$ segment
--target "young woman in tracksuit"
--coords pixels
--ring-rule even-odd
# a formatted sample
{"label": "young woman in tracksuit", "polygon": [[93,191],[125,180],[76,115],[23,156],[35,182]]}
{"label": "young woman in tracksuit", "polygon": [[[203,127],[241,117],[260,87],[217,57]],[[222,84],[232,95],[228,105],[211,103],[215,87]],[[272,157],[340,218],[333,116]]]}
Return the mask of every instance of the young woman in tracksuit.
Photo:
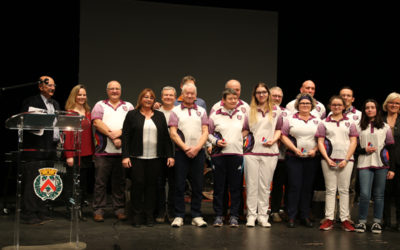
{"label": "young woman in tracksuit", "polygon": [[230,227],[239,227],[238,220],[239,214],[242,179],[243,147],[243,136],[247,135],[248,131],[247,115],[240,110],[236,108],[238,97],[235,90],[228,88],[223,91],[223,99],[222,97],[223,106],[215,110],[209,117],[209,140],[212,144],[214,149],[211,153],[212,161],[214,165],[214,191],[213,206],[216,216],[213,226],[220,227],[223,225],[223,209],[225,185],[227,183],[231,198],[230,215]]}
{"label": "young woman in tracksuit", "polygon": [[281,110],[272,104],[268,87],[263,83],[259,83],[254,88],[252,94],[252,98],[250,106],[249,125],[249,134],[246,139],[244,156],[245,174],[246,189],[247,221],[246,225],[249,227],[255,226],[256,219],[261,227],[270,227],[271,225],[268,221],[268,216],[267,212],[269,205],[269,200],[271,183],[278,160],[279,150],[276,142],[280,139],[282,120],[280,114]]}
{"label": "young woman in tracksuit", "polygon": [[290,115],[284,122],[282,129],[282,142],[287,146],[286,156],[286,160],[288,175],[288,205],[287,207],[289,219],[287,226],[290,228],[295,228],[295,220],[299,210],[299,215],[302,224],[308,227],[313,227],[313,223],[309,219],[314,182],[319,160],[316,156],[318,151],[317,142],[315,136],[320,119],[314,116],[310,112],[315,106],[315,101],[311,95],[304,93],[297,95],[295,106],[299,112]]}
{"label": "young woman in tracksuit", "polygon": [[324,175],[326,192],[325,199],[325,220],[320,227],[321,230],[329,230],[333,228],[336,199],[336,193],[339,192],[340,200],[340,219],[342,223],[342,228],[346,231],[354,231],[354,228],[350,222],[349,201],[349,188],[354,162],[353,154],[357,145],[357,139],[358,135],[356,125],[343,113],[345,105],[344,100],[339,96],[333,96],[328,103],[331,110],[331,114],[319,124],[316,136],[318,139],[318,148],[323,158],[321,161],[322,170]]}
{"label": "young woman in tracksuit", "polygon": [[355,227],[355,231],[362,233],[366,231],[366,226],[370,199],[372,194],[374,201],[373,223],[370,230],[374,233],[382,233],[382,220],[384,205],[384,195],[386,179],[393,179],[395,170],[391,168],[387,156],[392,149],[391,145],[395,143],[390,126],[384,122],[380,111],[379,106],[375,100],[369,99],[364,104],[362,111],[362,117],[359,126],[359,144],[356,150],[359,154],[357,167],[359,171],[360,194],[359,213],[358,223]]}

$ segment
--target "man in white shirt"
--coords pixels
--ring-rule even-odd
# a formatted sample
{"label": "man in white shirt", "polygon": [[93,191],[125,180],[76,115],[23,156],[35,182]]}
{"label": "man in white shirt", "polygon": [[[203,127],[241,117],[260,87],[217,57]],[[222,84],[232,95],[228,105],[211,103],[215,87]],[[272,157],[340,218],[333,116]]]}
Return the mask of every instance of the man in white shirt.
{"label": "man in white shirt", "polygon": [[[174,173],[175,169],[165,165],[162,169],[160,177],[159,175],[158,188],[158,206],[157,211],[156,222],[160,223],[164,222],[166,217],[171,223],[174,219],[174,204],[175,182]],[[167,122],[168,122],[172,110],[175,106],[174,103],[177,96],[175,88],[170,86],[164,86],[161,92],[161,97],[162,105],[158,110],[164,113]],[[166,198],[166,189],[165,187],[168,180],[168,195]]]}
{"label": "man in white shirt", "polygon": [[[238,80],[232,79],[228,81],[227,81],[225,85],[225,88],[230,88],[236,91],[237,94],[240,99],[241,90],[241,84]],[[244,114],[248,114],[250,108],[248,104],[244,101],[243,100],[239,99],[236,107],[237,108],[241,110]],[[220,108],[223,107],[223,100],[219,101],[213,105],[210,111],[210,115],[215,111]]]}
{"label": "man in white shirt", "polygon": [[176,146],[175,163],[175,207],[175,218],[171,225],[173,227],[181,227],[183,224],[183,219],[185,215],[185,206],[184,197],[186,178],[189,173],[191,177],[192,192],[191,203],[192,226],[205,227],[208,225],[201,216],[201,208],[204,164],[205,160],[205,153],[203,147],[208,137],[208,119],[206,110],[195,103],[197,91],[195,84],[184,84],[182,90],[182,101],[179,105],[174,107],[171,113],[169,121],[171,139],[175,142]]}
{"label": "man in white shirt", "polygon": [[[300,89],[300,93],[307,93],[314,97],[315,93],[315,88],[316,90],[315,83],[311,80],[307,80],[305,81],[304,81]],[[323,119],[326,115],[326,110],[324,105],[316,100],[316,104],[315,108],[311,111],[311,114],[321,119]],[[293,100],[286,105],[286,108],[292,113],[296,113],[297,111],[294,106],[295,102],[295,100]]]}
{"label": "man in white shirt", "polygon": [[93,127],[96,129],[95,134],[95,153],[94,160],[96,172],[95,173],[95,181],[93,205],[94,211],[94,221],[99,222],[104,221],[104,212],[106,206],[107,182],[111,178],[112,203],[115,215],[120,220],[126,220],[124,192],[125,188],[125,179],[124,170],[122,166],[121,149],[121,139],[123,123],[129,110],[133,110],[133,105],[120,99],[121,95],[121,84],[117,81],[110,81],[107,85],[107,91],[108,99],[97,102],[93,108],[91,116],[93,123]]}
{"label": "man in white shirt", "polygon": [[339,94],[343,99],[345,102],[345,109],[344,113],[351,121],[355,123],[355,125],[358,125],[361,119],[362,113],[353,106],[353,103],[355,99],[353,94],[353,90],[350,87],[346,86],[344,87],[342,87],[339,93]]}

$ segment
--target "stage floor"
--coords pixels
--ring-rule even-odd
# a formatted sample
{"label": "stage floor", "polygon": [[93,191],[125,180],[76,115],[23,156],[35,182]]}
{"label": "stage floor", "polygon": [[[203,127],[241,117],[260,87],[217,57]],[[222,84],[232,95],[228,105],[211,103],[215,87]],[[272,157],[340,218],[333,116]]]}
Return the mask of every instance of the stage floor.
{"label": "stage floor", "polygon": [[[262,228],[258,226],[247,229],[242,220],[239,228],[231,228],[227,226],[216,228],[209,226],[205,228],[198,228],[191,225],[189,215],[185,219],[185,225],[180,228],[171,228],[169,224],[158,224],[153,227],[142,226],[138,228],[131,226],[129,221],[119,223],[112,214],[111,210],[106,214],[105,222],[97,223],[92,220],[90,208],[85,208],[85,214],[89,219],[85,222],[80,222],[80,241],[86,243],[88,249],[100,250],[105,249],[281,249],[338,249],[342,250],[351,249],[400,249],[400,232],[392,230],[386,230],[380,235],[369,232],[364,233],[346,232],[340,228],[340,224],[336,224],[333,230],[326,232],[318,230],[318,221],[322,218],[316,218],[315,228],[309,228],[299,225],[293,229],[287,228],[285,223],[272,223],[272,228]],[[70,223],[67,219],[63,207],[57,207],[54,213],[55,220],[41,225],[21,225],[20,245],[37,245],[61,243],[69,242]],[[13,237],[14,215],[3,216],[3,214],[0,218],[0,247],[8,246],[13,244]],[[212,224],[214,215],[211,201],[204,201],[202,205],[204,216],[209,225]],[[357,207],[353,207],[353,218],[356,214]],[[315,214],[322,212],[320,208]],[[315,205],[314,210],[319,208]]]}

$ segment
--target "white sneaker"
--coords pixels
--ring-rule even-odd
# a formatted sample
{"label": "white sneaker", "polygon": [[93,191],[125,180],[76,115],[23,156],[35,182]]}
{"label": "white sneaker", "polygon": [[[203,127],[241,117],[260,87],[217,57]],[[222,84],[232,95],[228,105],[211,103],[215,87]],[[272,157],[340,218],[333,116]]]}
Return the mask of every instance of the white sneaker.
{"label": "white sneaker", "polygon": [[268,215],[266,216],[259,216],[257,219],[258,223],[261,227],[270,228],[271,226],[271,225],[268,221],[269,216]]}
{"label": "white sneaker", "polygon": [[179,217],[176,217],[171,224],[171,226],[176,228],[180,227],[184,225],[183,218]]}
{"label": "white sneaker", "polygon": [[192,223],[191,224],[195,226],[202,227],[207,227],[207,223],[204,221],[202,217],[196,217],[192,219]]}
{"label": "white sneaker", "polygon": [[246,226],[249,227],[254,227],[255,225],[256,217],[254,216],[248,216],[247,219]]}

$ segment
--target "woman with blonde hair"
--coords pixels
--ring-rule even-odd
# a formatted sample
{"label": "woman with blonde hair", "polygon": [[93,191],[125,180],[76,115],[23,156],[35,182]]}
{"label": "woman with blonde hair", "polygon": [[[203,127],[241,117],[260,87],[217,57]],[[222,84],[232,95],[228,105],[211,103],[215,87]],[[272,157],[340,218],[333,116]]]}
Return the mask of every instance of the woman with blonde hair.
{"label": "woman with blonde hair", "polygon": [[[390,126],[395,142],[393,149],[393,153],[390,155],[391,163],[394,169],[399,169],[400,167],[400,104],[400,94],[395,92],[391,92],[387,97],[383,105],[383,109],[386,113],[384,116],[384,121]],[[395,202],[396,220],[396,229],[400,232],[400,176],[396,174],[393,180],[387,180],[386,183],[384,205],[384,214],[383,216],[384,226],[389,227],[391,226],[391,204],[393,197]]]}
{"label": "woman with blonde hair", "polygon": [[[94,178],[94,176],[89,176],[90,169],[93,167],[92,162],[92,157],[94,153],[94,147],[91,124],[91,115],[90,108],[87,102],[87,93],[86,89],[82,84],[78,84],[72,89],[66,102],[65,109],[67,111],[78,114],[85,117],[82,121],[82,126],[83,130],[81,133],[81,151],[79,156],[72,150],[76,149],[77,138],[75,138],[74,132],[70,131],[65,132],[65,141],[64,145],[67,168],[66,179],[67,177],[67,190],[66,192],[68,201],[67,208],[69,208],[73,205],[68,202],[72,194],[72,190],[73,168],[74,164],[78,164],[80,168],[80,189],[78,198],[81,205],[87,205],[90,203],[85,199],[87,198],[88,184],[88,180]],[[80,210],[79,215],[80,219],[85,220]]]}
{"label": "woman with blonde hair", "polygon": [[249,127],[249,133],[245,140],[244,157],[246,189],[247,221],[246,226],[250,227],[254,227],[257,219],[259,225],[263,227],[272,227],[268,221],[269,217],[267,213],[269,205],[270,186],[277,163],[279,152],[278,146],[276,142],[279,140],[281,133],[282,118],[280,116],[281,110],[277,108],[273,105],[268,87],[265,83],[258,83],[254,88],[252,94],[252,98],[250,106]]}

